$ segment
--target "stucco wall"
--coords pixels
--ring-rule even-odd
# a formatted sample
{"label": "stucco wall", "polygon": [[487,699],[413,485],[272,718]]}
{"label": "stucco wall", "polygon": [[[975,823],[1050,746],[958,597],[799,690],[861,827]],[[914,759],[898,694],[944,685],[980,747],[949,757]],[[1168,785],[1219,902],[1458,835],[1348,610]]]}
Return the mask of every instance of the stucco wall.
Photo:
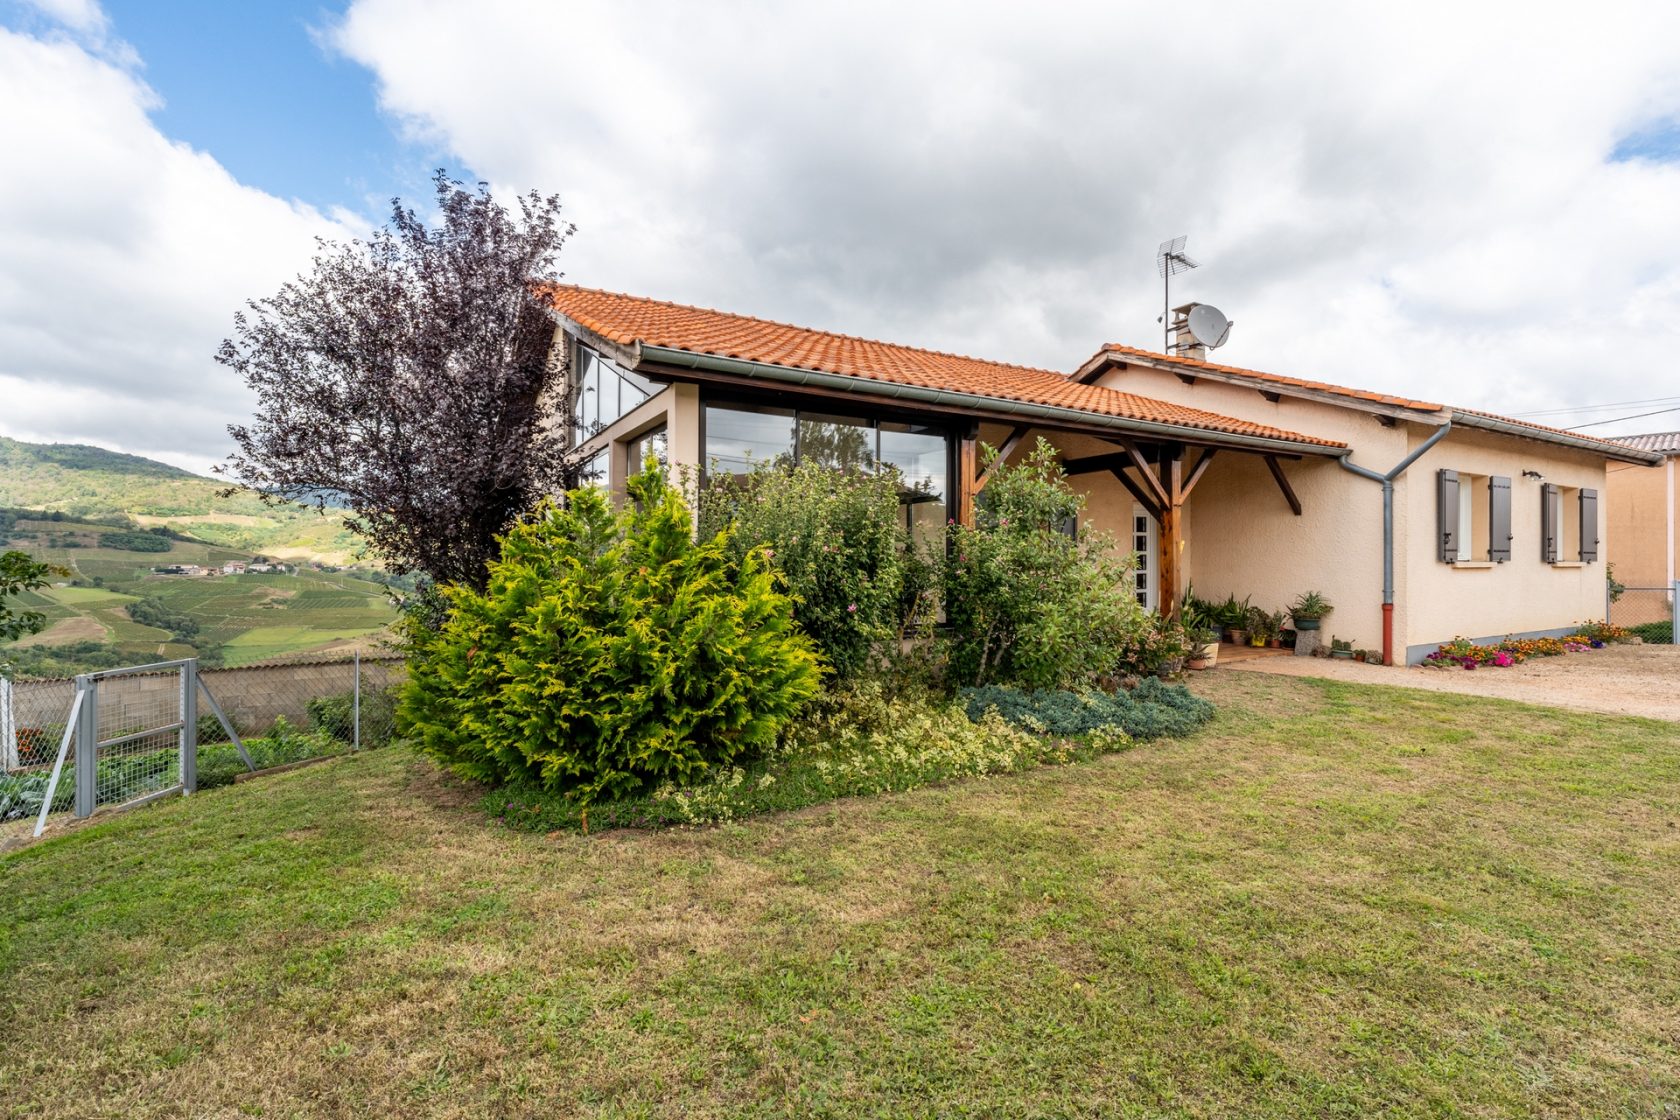
{"label": "stucco wall", "polygon": [[[1413,466],[1407,499],[1412,523],[1420,528],[1406,539],[1405,553],[1410,575],[1404,628],[1396,627],[1409,647],[1438,644],[1459,635],[1497,635],[1555,630],[1583,620],[1603,618],[1605,607],[1605,461],[1587,453],[1457,428]],[[1482,475],[1506,476],[1512,480],[1511,561],[1489,566],[1448,565],[1437,560],[1435,477],[1441,468]],[[1592,488],[1601,494],[1598,512],[1599,561],[1580,565],[1572,553],[1555,565],[1543,562],[1541,554],[1541,487],[1548,483],[1565,487]],[[1571,503],[1563,510],[1566,520],[1578,516]],[[1542,479],[1523,478],[1523,470],[1539,471]]]}
{"label": "stucco wall", "polygon": [[1640,587],[1667,586],[1676,576],[1674,534],[1680,530],[1680,484],[1674,456],[1657,468],[1622,463],[1610,464],[1606,485],[1609,558],[1614,564],[1618,580],[1626,585]]}
{"label": "stucco wall", "polygon": [[[1267,610],[1282,610],[1303,591],[1318,590],[1335,605],[1325,629],[1361,648],[1379,648],[1382,622],[1382,506],[1380,486],[1320,457],[1282,461],[1282,467],[1302,504],[1302,516],[1294,516],[1260,455],[1221,451],[1187,502],[1187,574],[1200,598],[1217,600],[1233,594]],[[1391,428],[1372,415],[1318,402],[1287,398],[1270,402],[1255,389],[1201,379],[1190,385],[1171,372],[1134,366],[1107,374],[1099,384],[1349,444],[1355,462],[1380,472],[1389,469],[1428,433],[1402,422]],[[1407,509],[1397,500],[1395,520],[1397,539],[1406,534]],[[1396,563],[1396,603],[1403,599],[1407,572]],[[1404,477],[1396,485],[1397,495],[1407,485]]]}

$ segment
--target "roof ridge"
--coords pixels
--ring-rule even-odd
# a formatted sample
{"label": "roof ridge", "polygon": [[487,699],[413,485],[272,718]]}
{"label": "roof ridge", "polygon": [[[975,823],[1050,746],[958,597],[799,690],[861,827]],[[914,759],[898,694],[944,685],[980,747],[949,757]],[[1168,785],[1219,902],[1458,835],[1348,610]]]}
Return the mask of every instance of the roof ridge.
{"label": "roof ridge", "polygon": [[685,311],[692,311],[832,338],[947,358],[973,362],[1026,372],[1045,374],[1068,381],[1069,375],[1059,371],[884,340],[819,328],[807,327],[783,321],[617,291],[555,281],[539,281],[540,285],[550,288],[561,288],[596,295],[602,295]]}

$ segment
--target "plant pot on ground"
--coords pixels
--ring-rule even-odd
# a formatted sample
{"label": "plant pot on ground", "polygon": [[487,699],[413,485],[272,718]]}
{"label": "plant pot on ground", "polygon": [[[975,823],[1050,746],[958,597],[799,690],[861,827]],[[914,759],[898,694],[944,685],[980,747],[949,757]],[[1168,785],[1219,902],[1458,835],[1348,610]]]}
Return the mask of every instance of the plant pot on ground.
{"label": "plant pot on ground", "polygon": [[1297,598],[1290,606],[1289,610],[1297,630],[1315,630],[1320,629],[1322,621],[1333,609],[1332,605],[1319,591],[1308,591]]}
{"label": "plant pot on ground", "polygon": [[1336,659],[1351,660],[1355,654],[1350,640],[1332,637],[1330,651],[1331,657]]}

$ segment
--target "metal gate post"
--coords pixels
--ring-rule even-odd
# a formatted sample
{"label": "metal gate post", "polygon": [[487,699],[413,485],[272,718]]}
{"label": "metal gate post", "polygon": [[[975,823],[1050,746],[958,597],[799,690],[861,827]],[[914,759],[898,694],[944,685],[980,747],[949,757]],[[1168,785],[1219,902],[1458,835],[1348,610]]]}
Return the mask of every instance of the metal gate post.
{"label": "metal gate post", "polygon": [[361,688],[360,659],[359,649],[355,649],[354,654],[354,672],[355,676],[353,692],[353,750],[360,751],[360,710]]}
{"label": "metal gate post", "polygon": [[12,681],[0,675],[0,768],[8,773],[19,768],[20,764],[14,714]]}
{"label": "metal gate post", "polygon": [[91,816],[97,807],[98,715],[98,699],[97,684],[91,676],[83,674],[75,678],[76,690],[81,700],[79,717],[76,727],[74,816],[81,819]]}
{"label": "metal gate post", "polygon": [[1680,647],[1680,580],[1676,580],[1670,590],[1669,604],[1671,612],[1671,642],[1675,647]]}
{"label": "metal gate post", "polygon": [[182,665],[180,673],[180,707],[182,723],[179,733],[179,774],[184,794],[190,794],[196,791],[196,774],[198,695],[197,659],[189,659]]}

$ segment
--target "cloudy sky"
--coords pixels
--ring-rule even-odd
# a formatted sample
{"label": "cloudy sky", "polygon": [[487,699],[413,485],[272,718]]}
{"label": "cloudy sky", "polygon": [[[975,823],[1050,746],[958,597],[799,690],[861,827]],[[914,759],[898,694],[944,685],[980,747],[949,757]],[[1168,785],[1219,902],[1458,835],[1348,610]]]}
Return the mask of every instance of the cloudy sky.
{"label": "cloudy sky", "polygon": [[1182,232],[1202,264],[1173,293],[1217,304],[1237,322],[1223,361],[1571,424],[1658,413],[1583,430],[1610,433],[1680,427],[1680,322],[1680,4],[1243,4],[1239,5],[906,3],[684,4],[413,0],[250,4],[0,0],[0,435],[106,444],[202,470],[226,452],[225,426],[246,416],[248,398],[211,356],[243,299],[268,293],[309,261],[315,236],[350,237],[378,222],[390,195],[421,200],[433,166],[509,190],[558,191],[579,231],[563,256],[569,280],[1066,371],[1107,341],[1159,346],[1157,243]]}

